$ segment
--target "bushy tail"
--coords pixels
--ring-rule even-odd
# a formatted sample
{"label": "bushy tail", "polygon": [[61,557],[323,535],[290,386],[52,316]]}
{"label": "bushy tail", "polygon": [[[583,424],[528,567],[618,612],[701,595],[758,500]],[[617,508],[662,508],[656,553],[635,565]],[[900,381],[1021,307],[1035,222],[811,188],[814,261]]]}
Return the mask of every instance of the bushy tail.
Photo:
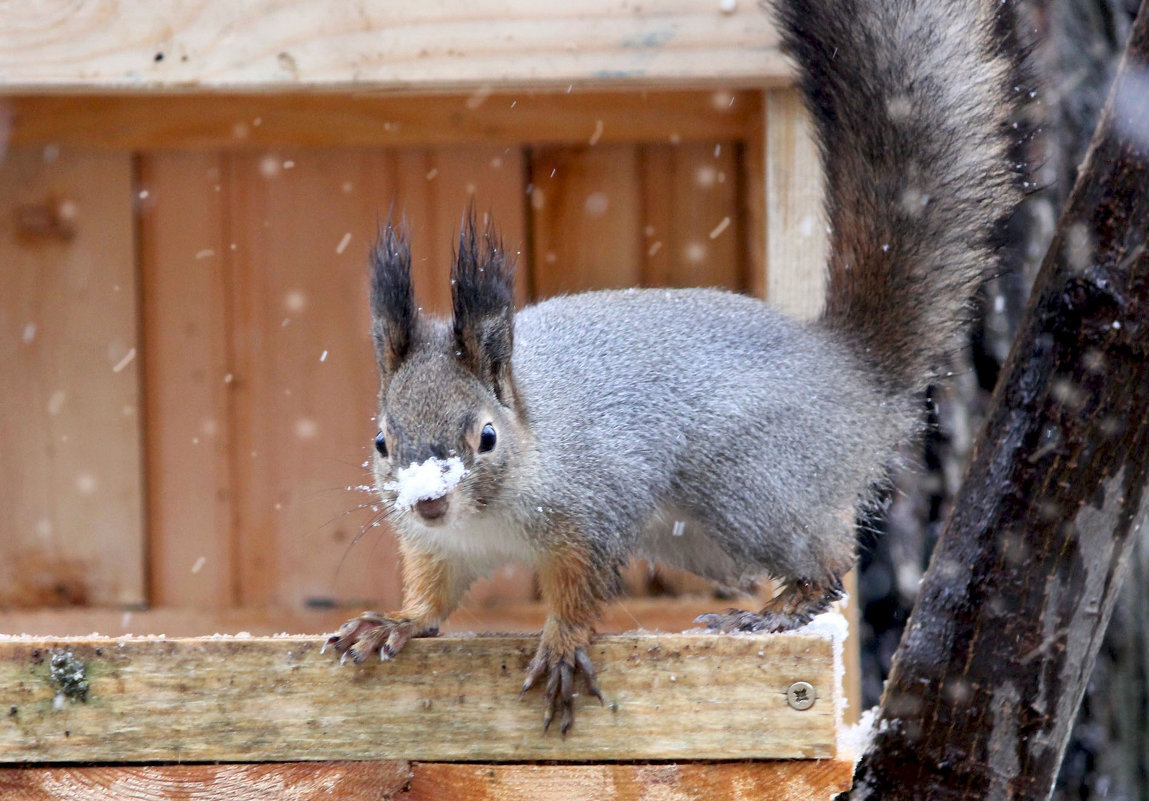
{"label": "bushy tail", "polygon": [[1017,66],[1009,23],[999,18],[1003,0],[774,0],[785,49],[797,64],[801,87],[815,122],[826,179],[826,209],[831,229],[828,300],[822,323],[877,367],[895,390],[923,389],[959,343],[971,300],[981,281],[997,268],[992,240],[999,222],[1015,205],[1020,195],[1009,159],[1013,115],[1020,90],[1012,85]]}

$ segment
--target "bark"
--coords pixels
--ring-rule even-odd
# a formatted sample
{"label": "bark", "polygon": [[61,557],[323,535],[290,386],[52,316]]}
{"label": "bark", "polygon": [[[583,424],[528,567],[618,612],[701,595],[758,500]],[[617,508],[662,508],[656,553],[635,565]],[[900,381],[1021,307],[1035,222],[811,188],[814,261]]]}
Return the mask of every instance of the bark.
{"label": "bark", "polygon": [[912,618],[898,650],[879,714],[877,735],[858,768],[852,799],[917,799],[1048,798],[1137,533],[1149,518],[1149,161],[1149,0],[1144,0],[1113,90],[1044,264],[957,499],[935,551]]}

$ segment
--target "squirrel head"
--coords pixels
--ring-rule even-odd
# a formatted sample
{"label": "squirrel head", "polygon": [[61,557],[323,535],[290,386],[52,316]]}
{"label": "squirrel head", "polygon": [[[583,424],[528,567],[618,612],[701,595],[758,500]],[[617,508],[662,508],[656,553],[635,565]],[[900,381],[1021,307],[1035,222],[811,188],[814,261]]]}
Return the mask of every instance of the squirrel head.
{"label": "squirrel head", "polygon": [[374,471],[381,496],[394,507],[394,522],[440,526],[464,516],[481,512],[498,494],[519,457],[523,430],[511,369],[514,321],[513,266],[489,220],[480,230],[472,207],[464,217],[451,275],[453,315],[449,322],[423,315],[416,306],[410,272],[411,256],[406,231],[388,221],[372,253],[371,298],[373,333],[381,381],[379,426]]}

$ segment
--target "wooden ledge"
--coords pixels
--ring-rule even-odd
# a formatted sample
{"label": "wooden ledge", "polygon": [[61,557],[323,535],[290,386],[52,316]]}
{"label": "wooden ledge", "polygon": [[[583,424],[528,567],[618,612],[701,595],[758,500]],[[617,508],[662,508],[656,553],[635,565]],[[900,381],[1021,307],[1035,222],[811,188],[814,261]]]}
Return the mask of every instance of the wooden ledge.
{"label": "wooden ledge", "polygon": [[7,3],[0,5],[0,91],[71,92],[116,90],[130,92],[251,90],[282,91],[337,89],[451,89],[618,84],[693,85],[729,81],[756,86],[791,74],[777,47],[777,33],[756,3],[680,2],[638,5],[622,0],[584,0],[538,4],[475,0],[417,4],[370,0],[354,3],[302,3],[280,0],[237,3],[227,0],[172,0],[160,4],[139,0],[110,0],[69,4]]}
{"label": "wooden ledge", "polygon": [[271,796],[301,801],[336,798],[346,801],[393,799],[397,801],[576,801],[723,799],[770,799],[774,801],[825,801],[850,788],[854,764],[848,760],[815,761],[710,763],[643,765],[472,765],[397,761],[383,762],[282,763],[237,765],[121,766],[0,769],[0,792],[7,801],[50,801],[61,798],[131,798],[139,801],[182,798],[224,799],[228,801],[264,801]]}
{"label": "wooden ledge", "polygon": [[[397,661],[342,665],[313,637],[110,638],[96,637],[57,639],[9,637],[0,642],[0,763],[39,763],[173,761],[278,761],[347,759],[511,762],[826,758],[835,757],[836,689],[831,638],[815,634],[713,636],[701,634],[661,635],[635,633],[599,636],[591,650],[606,705],[586,696],[576,700],[576,724],[567,739],[541,732],[542,704],[538,690],[518,701],[523,672],[537,642],[533,636],[453,636],[413,641]],[[813,685],[816,701],[801,712],[788,705],[787,689],[798,680]]]}
{"label": "wooden ledge", "polygon": [[126,150],[194,150],[257,151],[275,148],[386,147],[427,147],[457,145],[576,145],[654,142],[722,142],[749,138],[761,114],[760,92],[719,88],[711,91],[604,91],[407,95],[325,94],[101,95],[41,95],[0,97],[0,118],[9,117],[9,144]]}

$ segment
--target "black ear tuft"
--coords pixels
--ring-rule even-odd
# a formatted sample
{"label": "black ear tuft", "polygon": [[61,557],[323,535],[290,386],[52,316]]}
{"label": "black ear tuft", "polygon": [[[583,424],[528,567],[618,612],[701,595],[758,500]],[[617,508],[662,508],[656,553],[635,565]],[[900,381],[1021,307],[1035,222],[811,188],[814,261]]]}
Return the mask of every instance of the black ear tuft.
{"label": "black ear tuft", "polygon": [[514,296],[514,267],[488,215],[480,232],[474,207],[470,206],[463,219],[452,272],[453,328],[461,357],[468,368],[479,378],[490,385],[502,404],[512,405],[513,390],[510,372],[513,338]]}
{"label": "black ear tuft", "polygon": [[401,223],[397,230],[389,217],[385,227],[379,232],[371,256],[371,298],[372,328],[380,371],[385,376],[395,370],[406,356],[412,341],[416,312],[411,276],[411,254],[405,226]]}

